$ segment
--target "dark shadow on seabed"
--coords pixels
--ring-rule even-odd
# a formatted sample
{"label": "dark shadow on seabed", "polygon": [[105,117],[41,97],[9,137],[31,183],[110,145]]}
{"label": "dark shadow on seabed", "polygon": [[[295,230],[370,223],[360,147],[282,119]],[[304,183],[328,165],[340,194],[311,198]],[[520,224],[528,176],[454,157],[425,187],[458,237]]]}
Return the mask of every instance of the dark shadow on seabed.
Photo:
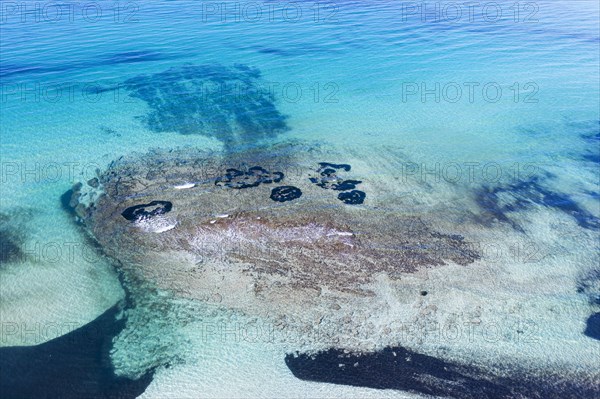
{"label": "dark shadow on seabed", "polygon": [[595,313],[589,317],[586,323],[586,329],[584,332],[585,335],[591,338],[595,339],[600,340],[600,313]]}
{"label": "dark shadow on seabed", "polygon": [[527,373],[512,369],[507,373],[518,378],[501,377],[472,366],[464,366],[442,359],[414,352],[401,347],[388,347],[378,352],[361,355],[346,354],[342,351],[333,349],[313,355],[307,354],[290,354],[285,357],[286,364],[295,377],[303,380],[380,389],[391,389],[455,399],[499,399],[530,398],[540,399],[595,398],[600,397],[600,387],[589,383],[582,384],[562,378],[550,377],[546,380],[529,377]]}
{"label": "dark shadow on seabed", "polygon": [[119,305],[115,305],[93,321],[65,335],[36,346],[10,347],[0,348],[0,397],[4,399],[30,398],[85,398],[89,399],[102,398],[135,398],[143,393],[152,380],[154,371],[150,371],[138,380],[132,380],[115,375],[109,356],[112,340],[124,327],[125,319],[115,318],[120,310]]}
{"label": "dark shadow on seabed", "polygon": [[277,108],[277,101],[270,82],[264,80],[260,69],[241,64],[236,64],[230,67],[208,64],[203,65],[186,64],[170,68],[162,72],[149,75],[144,74],[127,80],[123,83],[123,87],[128,90],[131,97],[142,100],[148,105],[149,111],[137,118],[152,132],[176,132],[184,135],[195,134],[216,139],[222,143],[227,151],[236,151],[252,145],[261,140],[268,140],[290,129],[287,123],[288,116],[282,114]]}

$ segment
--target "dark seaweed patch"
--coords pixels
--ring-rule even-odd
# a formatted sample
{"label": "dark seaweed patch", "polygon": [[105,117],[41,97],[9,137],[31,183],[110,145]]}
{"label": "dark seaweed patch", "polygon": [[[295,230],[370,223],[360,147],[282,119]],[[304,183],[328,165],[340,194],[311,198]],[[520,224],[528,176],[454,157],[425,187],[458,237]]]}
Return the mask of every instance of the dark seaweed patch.
{"label": "dark seaweed patch", "polygon": [[292,186],[281,186],[273,189],[272,190],[270,197],[273,201],[282,202],[290,201],[301,197],[302,193],[300,189],[296,187]]}
{"label": "dark seaweed patch", "polygon": [[600,199],[600,192],[592,191],[585,191],[585,193],[593,198],[598,199]]}
{"label": "dark seaweed patch", "polygon": [[147,204],[142,204],[130,207],[126,209],[122,212],[122,216],[126,219],[132,221],[136,221],[148,219],[156,216],[165,214],[171,211],[172,207],[172,203],[168,201],[153,201]]}
{"label": "dark seaweed patch", "polygon": [[[340,170],[347,172],[351,170],[351,166],[348,164],[336,164],[325,162],[319,162],[319,168],[316,170],[317,176],[310,176],[309,179],[312,183],[322,188],[338,191],[345,191],[338,195],[338,199],[347,204],[362,204],[367,194],[359,190],[354,190],[358,184],[363,182],[359,180],[347,180],[337,175]],[[346,192],[351,189],[353,191]]]}
{"label": "dark seaweed patch", "polygon": [[596,164],[600,164],[600,121],[589,121],[587,122],[583,122],[571,123],[571,125],[579,130],[584,131],[580,135],[581,139],[582,138],[589,144],[589,148],[583,153],[582,158],[587,161]]}
{"label": "dark seaweed patch", "polygon": [[345,355],[342,351],[331,349],[313,356],[304,354],[286,355],[285,363],[296,377],[304,380],[315,381],[354,386],[360,386],[378,389],[391,389],[418,392],[423,394],[465,398],[511,398],[511,389],[477,376],[476,369],[461,367],[434,357],[416,353],[400,347],[386,348],[379,352],[365,355]]}
{"label": "dark seaweed patch", "polygon": [[362,183],[362,181],[356,180],[344,180],[337,174],[338,170],[349,171],[352,167],[347,164],[336,164],[321,162],[318,169],[316,170],[317,176],[310,177],[309,180],[316,185],[325,189],[330,189],[338,191],[343,191],[355,189],[358,184]]}
{"label": "dark seaweed patch", "polygon": [[597,153],[591,152],[589,152],[585,154],[584,153],[583,158],[588,161],[596,164],[600,164],[600,152],[595,152]]}
{"label": "dark seaweed patch", "polygon": [[[600,268],[596,267],[588,271],[578,279],[577,286],[577,292],[586,296],[590,304],[591,305],[596,308],[600,305]],[[600,313],[594,313],[587,318],[586,327],[582,334],[594,339],[600,340]],[[591,249],[598,253],[598,247]]]}
{"label": "dark seaweed patch", "polygon": [[55,68],[39,66],[40,65],[31,65],[7,64],[3,64],[0,68],[0,78],[6,78],[14,75],[25,74],[33,72],[47,72],[55,70]]}
{"label": "dark seaweed patch", "polygon": [[327,168],[332,168],[338,170],[338,169],[342,169],[347,172],[351,170],[351,165],[345,164],[337,164],[322,162],[319,163],[319,164],[322,169]]}
{"label": "dark seaweed patch", "polygon": [[581,135],[582,138],[588,141],[593,142],[600,142],[600,120],[598,121],[592,121],[575,123],[571,123],[572,126],[580,130],[585,131]]}
{"label": "dark seaweed patch", "polygon": [[0,230],[0,263],[6,263],[15,262],[23,259],[25,257],[18,239],[15,235],[8,231],[4,230]]}
{"label": "dark seaweed patch", "polygon": [[353,190],[349,192],[343,192],[338,195],[338,199],[344,203],[353,205],[356,204],[361,204],[363,203],[366,196],[367,195],[363,192],[359,190]]}
{"label": "dark seaweed patch", "polygon": [[23,228],[17,224],[15,225],[14,217],[8,214],[0,213],[0,264],[11,263],[21,261],[26,257],[22,247],[23,245],[23,231],[19,231]]}
{"label": "dark seaweed patch", "polygon": [[132,96],[146,102],[150,108],[149,113],[141,118],[149,129],[156,132],[177,132],[184,135],[197,134],[214,138],[222,142],[228,150],[236,146],[272,137],[289,129],[286,122],[287,118],[277,110],[273,93],[265,89],[259,69],[237,64],[232,67],[226,67],[218,65],[186,65],[151,75],[143,75],[127,80],[124,84]]}
{"label": "dark seaweed patch", "polygon": [[343,191],[355,189],[357,184],[363,183],[361,182],[363,181],[355,180],[345,180],[340,183],[332,186],[332,189],[338,191]]}
{"label": "dark seaweed patch", "polygon": [[600,340],[600,313],[595,313],[589,317],[586,323],[586,328],[584,332],[585,335],[591,338],[598,340]]}
{"label": "dark seaweed patch", "polygon": [[117,320],[116,317],[121,310],[115,305],[92,322],[67,334],[39,345],[31,346],[20,346],[0,348],[0,390],[3,398],[135,398],[142,394],[152,381],[154,370],[150,370],[137,381],[115,375],[110,359],[111,340],[125,327],[125,319]]}
{"label": "dark seaweed patch", "polygon": [[77,183],[74,187],[68,190],[60,196],[60,200],[62,208],[71,214],[75,214],[75,208],[77,201],[79,197],[78,195],[82,185],[81,183]]}
{"label": "dark seaweed patch", "polygon": [[333,349],[313,355],[296,353],[287,355],[285,359],[286,365],[296,377],[303,380],[373,388],[416,392],[421,394],[460,399],[510,399],[524,397],[552,399],[595,397],[600,393],[600,388],[594,384],[584,385],[574,381],[541,378],[537,380],[530,379],[526,372],[514,369],[510,370],[514,378],[502,377],[472,366],[464,366],[441,359],[419,353],[400,347],[389,347],[375,353],[359,355],[346,354],[341,350]]}
{"label": "dark seaweed patch", "polygon": [[[543,186],[539,177],[533,177],[527,180],[505,186],[491,187],[484,186],[475,193],[475,201],[486,213],[499,221],[511,224],[517,230],[524,231],[518,224],[510,219],[509,214],[530,208],[534,205],[539,205],[556,209],[573,217],[581,227],[589,229],[600,229],[600,219],[578,205],[569,195],[553,191]],[[488,218],[484,223],[490,223]]]}
{"label": "dark seaweed patch", "polygon": [[259,186],[261,184],[265,184],[278,183],[284,178],[284,174],[281,172],[271,172],[259,166],[249,167],[246,171],[239,170],[234,168],[227,169],[225,175],[218,177],[215,181],[215,185],[238,189],[242,189]]}
{"label": "dark seaweed patch", "polygon": [[[578,293],[584,294],[588,297],[590,304],[595,305],[600,305],[600,269],[596,269],[590,271],[578,281],[577,290]],[[598,252],[598,247],[594,249]]]}

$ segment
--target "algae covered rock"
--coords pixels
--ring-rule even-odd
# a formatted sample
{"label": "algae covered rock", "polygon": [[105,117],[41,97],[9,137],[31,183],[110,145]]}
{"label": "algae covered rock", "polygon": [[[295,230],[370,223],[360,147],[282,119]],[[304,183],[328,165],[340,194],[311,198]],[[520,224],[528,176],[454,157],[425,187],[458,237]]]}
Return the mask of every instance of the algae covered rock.
{"label": "algae covered rock", "polygon": [[[327,315],[329,325],[337,339],[344,339],[344,334],[358,336],[357,329],[369,327],[356,314],[373,312],[379,300],[371,285],[382,276],[394,280],[431,268],[451,264],[467,265],[480,257],[458,234],[434,230],[423,223],[415,224],[415,216],[402,214],[394,206],[399,203],[381,181],[369,181],[369,171],[363,166],[355,170],[345,163],[358,162],[307,144],[284,144],[237,153],[213,153],[189,148],[136,154],[116,160],[98,176],[99,184],[93,205],[84,212],[83,222],[108,255],[118,260],[123,271],[182,297],[201,300],[208,288],[222,297],[220,306],[275,321],[290,329],[301,331],[326,325],[314,322]],[[331,169],[338,166],[349,186],[326,191],[311,178],[317,169]],[[359,183],[363,191],[351,190]]]}

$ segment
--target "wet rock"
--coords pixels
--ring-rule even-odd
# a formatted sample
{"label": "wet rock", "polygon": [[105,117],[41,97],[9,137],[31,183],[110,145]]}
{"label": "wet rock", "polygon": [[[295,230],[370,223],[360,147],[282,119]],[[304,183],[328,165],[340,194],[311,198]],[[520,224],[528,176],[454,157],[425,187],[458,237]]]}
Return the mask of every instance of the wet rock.
{"label": "wet rock", "polygon": [[366,198],[366,194],[362,191],[358,190],[353,190],[349,192],[343,192],[338,195],[338,199],[343,202],[343,203],[352,205],[357,204],[361,204],[363,203],[365,198]]}
{"label": "wet rock", "polygon": [[87,181],[87,183],[90,187],[94,188],[98,188],[99,186],[99,181],[97,177],[95,177]]}
{"label": "wet rock", "polygon": [[[145,249],[164,248],[164,254],[172,250],[187,253],[194,259],[231,258],[251,265],[266,276],[283,276],[288,281],[280,286],[320,288],[325,282],[353,295],[366,295],[359,284],[368,282],[372,273],[383,272],[396,276],[415,271],[422,267],[445,265],[444,258],[465,266],[480,256],[455,234],[438,234],[424,224],[416,230],[412,218],[402,217],[395,210],[368,209],[366,213],[355,213],[340,206],[338,197],[318,195],[322,189],[306,182],[306,176],[321,155],[311,147],[284,143],[279,146],[245,151],[235,155],[227,152],[219,154],[193,149],[165,150],[133,155],[113,161],[107,170],[99,174],[102,190],[93,205],[82,204],[84,221],[93,235],[108,252],[112,245],[121,249],[116,255],[125,265],[141,251],[149,258],[162,256],[163,251],[150,256]],[[125,221],[157,216],[168,211],[178,227],[168,235],[175,241],[157,242],[143,229],[129,229]],[[249,181],[279,180],[290,164],[301,173],[286,173],[286,185],[270,190],[259,188],[250,190],[225,190],[214,182],[233,183],[246,175],[253,179]],[[340,192],[346,204],[358,203],[366,197],[362,191]],[[264,165],[273,162],[270,167],[230,168],[224,176],[217,165]],[[195,190],[177,190],[172,188],[181,181],[196,181]],[[262,280],[256,286],[276,288],[271,282]],[[273,201],[283,204],[293,204],[293,211],[285,206],[271,207]],[[226,213],[231,216],[215,222],[215,215]],[[163,269],[147,267],[151,274]],[[360,230],[360,236],[353,234],[353,230]],[[162,201],[153,202],[158,194]],[[283,171],[277,175],[270,170]],[[198,175],[204,179],[189,178]],[[300,195],[304,201],[295,201]]]}
{"label": "wet rock", "polygon": [[71,189],[66,191],[60,198],[62,208],[75,217],[75,219],[79,224],[90,215],[94,207],[94,200],[100,193],[99,188],[99,179],[97,188],[93,188],[89,185],[84,185],[81,183],[74,184]]}
{"label": "wet rock", "polygon": [[62,208],[71,213],[75,213],[75,208],[79,202],[79,197],[80,199],[81,193],[82,183],[76,183],[60,197]]}
{"label": "wet rock", "polygon": [[88,215],[88,209],[84,204],[80,203],[79,203],[75,206],[74,211],[75,215],[80,219],[85,219]]}
{"label": "wet rock", "polygon": [[273,189],[271,193],[270,197],[273,201],[282,202],[290,201],[301,197],[302,193],[300,189],[296,187],[292,186],[281,186]]}
{"label": "wet rock", "polygon": [[130,221],[138,221],[152,218],[156,216],[165,214],[171,211],[172,207],[172,203],[168,201],[153,201],[147,204],[142,204],[130,207],[124,210],[121,214],[124,218]]}

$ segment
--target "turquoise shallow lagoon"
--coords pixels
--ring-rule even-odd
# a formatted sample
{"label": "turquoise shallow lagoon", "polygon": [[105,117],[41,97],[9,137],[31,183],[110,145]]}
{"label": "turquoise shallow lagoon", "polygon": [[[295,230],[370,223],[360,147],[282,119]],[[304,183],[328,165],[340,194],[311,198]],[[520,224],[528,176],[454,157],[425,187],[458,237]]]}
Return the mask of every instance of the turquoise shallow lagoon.
{"label": "turquoise shallow lagoon", "polygon": [[[248,324],[247,316],[221,309],[237,299],[208,286],[204,306],[129,279],[115,258],[105,254],[61,204],[61,196],[76,182],[86,182],[121,157],[156,149],[192,148],[229,154],[302,142],[339,158],[324,161],[350,163],[368,188],[364,209],[383,209],[414,217],[440,230],[464,235],[480,255],[471,268],[454,265],[405,278],[397,286],[379,279],[376,292],[387,315],[364,321],[379,328],[389,316],[391,331],[406,325],[429,327],[386,342],[376,334],[360,342],[376,350],[393,345],[455,365],[473,365],[503,375],[502,365],[523,364],[532,383],[518,381],[526,397],[535,397],[537,385],[556,378],[574,383],[544,393],[544,397],[587,397],[600,382],[596,364],[600,351],[598,331],[600,222],[600,58],[599,5],[594,1],[483,2],[477,5],[452,2],[352,1],[310,2],[154,1],[142,2],[2,2],[0,12],[0,156],[0,234],[2,253],[0,272],[0,345],[4,354],[0,378],[3,397],[28,397],[34,393],[18,390],[25,385],[72,386],[88,379],[96,381],[87,396],[118,395],[120,383],[142,377],[141,389],[123,385],[124,397],[215,397],[467,397],[470,388],[453,392],[368,378],[309,374],[312,366],[286,358],[293,350],[310,352],[313,347],[284,339],[278,344],[215,332],[215,326]],[[96,332],[88,342],[100,353],[61,358],[66,365],[104,359],[100,368],[89,367],[72,381],[48,374],[33,385],[4,370],[31,369],[18,352],[43,347],[47,353],[69,353],[67,342],[86,326]],[[85,389],[71,392],[46,390],[48,397],[87,395]],[[458,337],[434,326],[463,325]],[[464,321],[487,327],[468,336]],[[490,388],[486,397],[516,397]],[[101,328],[117,318],[124,325]]]}

